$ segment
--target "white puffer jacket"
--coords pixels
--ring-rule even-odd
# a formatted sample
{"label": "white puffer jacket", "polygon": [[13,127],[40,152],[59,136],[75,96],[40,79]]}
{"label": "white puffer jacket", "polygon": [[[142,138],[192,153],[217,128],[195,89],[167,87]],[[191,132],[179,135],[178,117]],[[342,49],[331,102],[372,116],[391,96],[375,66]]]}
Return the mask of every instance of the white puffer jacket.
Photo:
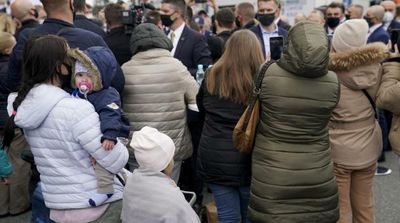
{"label": "white puffer jacket", "polygon": [[[103,149],[100,142],[101,136],[99,117],[90,103],[81,99],[73,98],[67,93],[61,89],[52,85],[42,84],[34,87],[28,94],[18,109],[15,119],[15,123],[24,130],[25,136],[31,148],[40,175],[41,185],[46,206],[53,209],[72,209],[89,207],[88,200],[96,191],[97,182],[93,168],[90,161],[90,156],[94,157],[100,165],[113,173],[117,173],[126,165],[128,158],[128,151],[121,143],[117,143],[113,150],[107,151]],[[115,179],[114,189],[115,193],[107,202],[121,199],[123,188]]]}

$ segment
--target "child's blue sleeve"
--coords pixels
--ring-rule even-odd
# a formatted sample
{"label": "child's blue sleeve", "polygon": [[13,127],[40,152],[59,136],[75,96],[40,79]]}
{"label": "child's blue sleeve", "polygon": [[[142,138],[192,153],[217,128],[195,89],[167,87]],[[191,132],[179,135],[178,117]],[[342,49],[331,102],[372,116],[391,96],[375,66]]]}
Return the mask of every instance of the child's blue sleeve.
{"label": "child's blue sleeve", "polygon": [[123,137],[127,138],[129,135],[129,123],[123,114],[121,107],[120,95],[115,89],[110,87],[94,94],[95,97],[90,96],[89,99],[95,107],[96,112],[98,113],[100,118],[101,130],[103,134],[101,141],[103,141],[106,139],[111,140],[117,143],[117,137]]}

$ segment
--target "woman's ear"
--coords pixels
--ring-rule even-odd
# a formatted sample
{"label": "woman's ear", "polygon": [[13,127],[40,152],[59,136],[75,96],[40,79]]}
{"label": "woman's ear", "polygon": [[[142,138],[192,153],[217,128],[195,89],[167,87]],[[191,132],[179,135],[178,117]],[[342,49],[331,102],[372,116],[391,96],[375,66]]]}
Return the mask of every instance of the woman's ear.
{"label": "woman's ear", "polygon": [[14,48],[7,48],[4,50],[4,54],[9,55],[12,53],[12,49]]}

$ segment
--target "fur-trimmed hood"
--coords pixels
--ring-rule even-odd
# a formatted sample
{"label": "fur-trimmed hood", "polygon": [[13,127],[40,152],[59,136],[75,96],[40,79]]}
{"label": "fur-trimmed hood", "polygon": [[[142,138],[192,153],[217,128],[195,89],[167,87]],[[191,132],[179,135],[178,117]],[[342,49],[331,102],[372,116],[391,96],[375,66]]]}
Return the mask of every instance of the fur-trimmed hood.
{"label": "fur-trimmed hood", "polygon": [[[80,61],[93,75],[93,91],[98,91],[104,88],[107,88],[111,86],[111,83],[117,73],[118,63],[110,49],[103,47],[97,47],[91,47],[83,51],[76,49],[72,49],[68,51],[69,56],[76,60]],[[75,63],[73,63],[72,76],[72,87],[76,89],[75,82]]]}
{"label": "fur-trimmed hood", "polygon": [[336,52],[330,53],[329,70],[337,72],[344,72],[352,70],[360,67],[382,62],[389,57],[389,53],[388,49],[386,45],[382,43],[371,43],[363,47],[347,51],[341,52]]}

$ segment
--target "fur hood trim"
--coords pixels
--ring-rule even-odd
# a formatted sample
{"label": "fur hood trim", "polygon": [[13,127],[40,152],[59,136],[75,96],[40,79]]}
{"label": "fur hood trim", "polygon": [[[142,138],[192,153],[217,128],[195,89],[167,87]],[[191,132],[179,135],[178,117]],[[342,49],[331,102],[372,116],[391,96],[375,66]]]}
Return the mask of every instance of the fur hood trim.
{"label": "fur hood trim", "polygon": [[363,47],[355,49],[342,52],[338,52],[330,53],[329,69],[336,72],[345,71],[349,71],[356,68],[377,63],[383,62],[390,55],[388,49],[386,45],[382,43],[371,43]]}
{"label": "fur hood trim", "polygon": [[102,84],[102,80],[100,72],[97,67],[91,59],[82,51],[76,48],[77,49],[72,49],[68,50],[68,55],[72,58],[74,59],[74,63],[72,65],[72,72],[71,85],[74,89],[78,87],[75,84],[75,79],[76,75],[75,70],[75,61],[78,61],[82,63],[89,71],[92,75],[93,87],[93,91],[98,91],[102,89],[103,88]]}

